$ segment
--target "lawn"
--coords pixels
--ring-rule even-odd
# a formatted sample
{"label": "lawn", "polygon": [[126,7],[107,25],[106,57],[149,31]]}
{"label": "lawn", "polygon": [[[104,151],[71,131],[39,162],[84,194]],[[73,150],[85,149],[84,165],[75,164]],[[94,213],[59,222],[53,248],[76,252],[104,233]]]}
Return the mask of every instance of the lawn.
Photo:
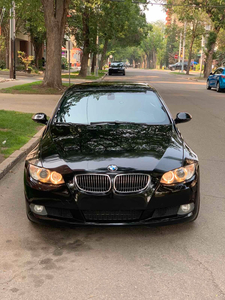
{"label": "lawn", "polygon": [[[95,73],[91,73],[91,76],[82,77],[78,76],[79,74],[78,70],[77,72],[72,72],[70,76],[71,79],[83,79],[94,80],[102,78],[107,72],[106,70],[99,70],[98,72],[99,76],[97,77],[93,74]],[[69,78],[69,74],[65,74],[65,75],[60,76],[63,78]]]}
{"label": "lawn", "polygon": [[0,161],[7,157],[15,151],[19,149],[30,140],[30,139],[42,126],[34,122],[31,118],[32,114],[16,112],[14,111],[8,111],[0,110]]}
{"label": "lawn", "polygon": [[63,90],[59,90],[51,88],[43,87],[41,86],[42,82],[43,81],[37,81],[35,82],[29,83],[27,84],[19,85],[7,88],[0,89],[0,92],[3,93],[22,94],[62,94],[62,93],[69,85],[68,83],[64,83],[63,85],[64,89]]}

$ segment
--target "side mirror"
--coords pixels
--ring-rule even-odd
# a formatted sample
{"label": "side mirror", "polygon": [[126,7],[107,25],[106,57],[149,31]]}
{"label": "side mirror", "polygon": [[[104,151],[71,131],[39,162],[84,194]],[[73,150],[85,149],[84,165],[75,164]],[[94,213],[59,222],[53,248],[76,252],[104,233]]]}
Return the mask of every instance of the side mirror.
{"label": "side mirror", "polygon": [[48,122],[46,114],[42,113],[38,113],[32,116],[32,120],[38,123],[45,124],[46,126]]}
{"label": "side mirror", "polygon": [[189,121],[193,118],[192,117],[189,113],[183,112],[181,112],[176,115],[176,119],[174,120],[175,124],[188,122]]}

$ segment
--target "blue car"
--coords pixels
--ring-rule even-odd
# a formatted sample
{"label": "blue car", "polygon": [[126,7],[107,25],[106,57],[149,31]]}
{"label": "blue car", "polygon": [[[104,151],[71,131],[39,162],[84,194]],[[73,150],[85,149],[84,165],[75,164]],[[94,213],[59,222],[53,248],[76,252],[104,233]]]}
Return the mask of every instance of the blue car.
{"label": "blue car", "polygon": [[223,67],[221,67],[217,69],[216,70],[214,73],[210,73],[210,74],[207,80],[207,89],[210,90],[212,88],[216,88],[217,92],[219,92],[223,89],[225,89],[225,68]]}

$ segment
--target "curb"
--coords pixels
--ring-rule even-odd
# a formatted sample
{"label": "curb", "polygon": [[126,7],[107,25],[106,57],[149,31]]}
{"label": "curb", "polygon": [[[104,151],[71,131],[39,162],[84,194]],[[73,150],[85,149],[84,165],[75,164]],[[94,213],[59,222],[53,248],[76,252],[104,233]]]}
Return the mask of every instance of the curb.
{"label": "curb", "polygon": [[91,81],[89,82],[100,82],[101,81],[106,77],[107,73],[105,73],[102,77]]}
{"label": "curb", "polygon": [[105,73],[101,79],[102,80],[107,76],[108,72],[106,73]]}
{"label": "curb", "polygon": [[17,150],[13,153],[6,159],[0,164],[0,181],[15,165],[31,151],[38,143],[41,136],[45,128],[45,127],[40,130],[23,146],[18,150]]}

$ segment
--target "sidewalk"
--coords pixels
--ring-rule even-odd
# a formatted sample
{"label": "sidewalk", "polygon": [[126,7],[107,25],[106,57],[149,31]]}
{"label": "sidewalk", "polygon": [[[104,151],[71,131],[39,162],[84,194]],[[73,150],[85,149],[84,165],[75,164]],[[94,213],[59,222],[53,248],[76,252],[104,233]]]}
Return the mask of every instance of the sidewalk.
{"label": "sidewalk", "polygon": [[[28,113],[36,113],[41,112],[46,113],[47,116],[51,116],[52,112],[55,107],[61,96],[62,95],[28,94],[16,94],[0,93],[0,109],[6,110],[10,110]],[[42,80],[42,78],[35,78],[35,80],[32,78],[19,78],[13,81],[1,82],[0,80],[0,89],[32,82]],[[89,81],[91,82],[96,80],[75,79],[71,79],[71,85]],[[66,78],[62,79],[63,83],[68,83],[69,79]]]}
{"label": "sidewalk", "polygon": [[[29,77],[21,76],[17,76],[17,79],[11,79],[5,78],[0,75],[0,89],[6,88],[10,87],[24,84],[29,83],[36,82],[34,81],[39,81],[43,80],[43,76],[39,75],[40,76]],[[71,78],[70,81],[71,85],[80,83],[85,82],[89,82],[94,80],[82,79],[77,79]],[[65,83],[69,83],[69,78],[62,78],[62,82]]]}
{"label": "sidewalk", "polygon": [[10,94],[0,93],[0,109],[3,110],[10,110],[22,112],[27,113],[35,113],[42,112],[47,114],[47,116],[51,116],[53,110],[61,96],[62,95],[53,95],[23,94]]}
{"label": "sidewalk", "polygon": [[17,79],[11,79],[0,76],[0,89],[5,88],[11,87],[13,86],[20,85],[33,82],[42,80],[44,78],[41,76],[28,77],[22,76],[17,76]]}

